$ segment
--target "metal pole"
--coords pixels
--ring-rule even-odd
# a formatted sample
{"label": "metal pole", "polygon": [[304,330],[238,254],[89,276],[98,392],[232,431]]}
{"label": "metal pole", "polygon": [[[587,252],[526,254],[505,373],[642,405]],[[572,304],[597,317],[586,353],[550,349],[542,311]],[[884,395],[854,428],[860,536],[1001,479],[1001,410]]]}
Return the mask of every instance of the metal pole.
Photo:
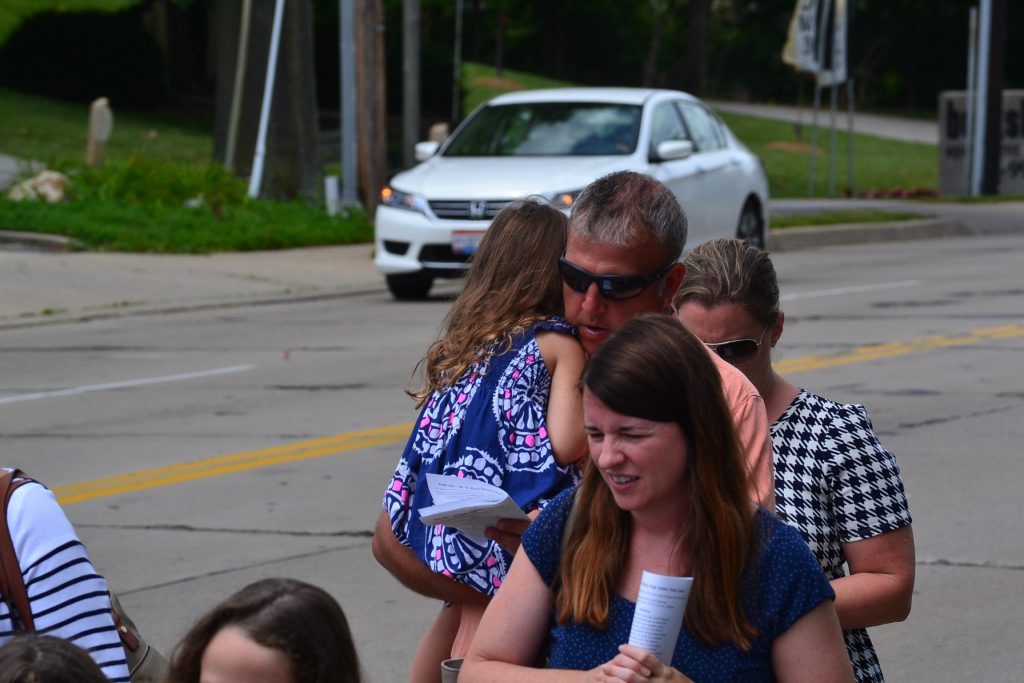
{"label": "metal pole", "polygon": [[243,90],[244,77],[247,67],[248,44],[251,22],[251,0],[242,0],[238,47],[236,57],[235,70],[225,154],[224,167],[229,170],[233,170],[234,166]]}
{"label": "metal pole", "polygon": [[850,77],[847,81],[848,137],[848,174],[847,181],[851,198],[856,196],[855,169],[854,156],[855,152],[854,137],[854,117],[855,107],[854,100],[855,94],[854,79]]}
{"label": "metal pole", "polygon": [[823,71],[825,47],[825,31],[827,24],[827,20],[831,5],[831,0],[823,0],[819,6],[818,28],[817,35],[818,42],[817,47],[817,68],[814,79],[814,107],[808,177],[808,197],[814,197],[816,153],[821,94],[819,79]]}
{"label": "metal pole", "polygon": [[284,4],[284,0],[276,0],[267,70],[262,103],[259,127],[248,193],[249,197],[256,198],[259,194],[263,171],[264,160],[266,149],[266,139],[275,78]]}
{"label": "metal pole", "polygon": [[456,0],[455,7],[456,14],[455,29],[455,36],[453,56],[453,76],[452,85],[453,89],[452,100],[451,129],[456,126],[460,116],[461,84],[461,63],[463,36],[463,0]]}
{"label": "metal pole", "polygon": [[973,150],[971,172],[971,196],[979,196],[981,192],[986,134],[987,103],[989,64],[989,47],[991,32],[992,0],[981,0],[979,20],[977,70],[973,143]]}
{"label": "metal pole", "polygon": [[358,151],[358,143],[356,131],[356,109],[357,95],[355,41],[355,16],[353,0],[341,0],[339,11],[340,61],[340,106],[341,200],[342,204],[359,205],[357,192],[358,184],[357,159]]}
{"label": "metal pole", "polygon": [[837,115],[838,93],[838,84],[834,82],[831,84],[830,107],[830,146],[829,167],[828,190],[829,197],[834,197],[836,193],[836,176],[837,138]]}
{"label": "metal pole", "polygon": [[970,195],[972,186],[972,170],[975,151],[973,143],[974,114],[977,100],[975,91],[977,74],[977,32],[978,12],[976,7],[971,7],[969,13],[969,42],[968,53],[967,86],[965,96],[965,112],[966,120],[964,140],[964,155],[963,159],[964,177],[964,195]]}

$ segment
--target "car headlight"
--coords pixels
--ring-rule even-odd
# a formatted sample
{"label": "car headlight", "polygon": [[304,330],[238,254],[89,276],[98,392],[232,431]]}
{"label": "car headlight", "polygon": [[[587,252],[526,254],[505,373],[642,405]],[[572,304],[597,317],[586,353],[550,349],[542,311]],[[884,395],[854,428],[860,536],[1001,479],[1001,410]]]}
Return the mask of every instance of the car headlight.
{"label": "car headlight", "polygon": [[577,198],[582,191],[582,188],[574,191],[554,193],[554,194],[550,196],[550,200],[555,207],[569,212]]}
{"label": "car headlight", "polygon": [[427,203],[425,198],[417,194],[404,192],[396,189],[390,186],[386,186],[381,189],[380,196],[381,204],[393,208],[419,212],[427,215]]}

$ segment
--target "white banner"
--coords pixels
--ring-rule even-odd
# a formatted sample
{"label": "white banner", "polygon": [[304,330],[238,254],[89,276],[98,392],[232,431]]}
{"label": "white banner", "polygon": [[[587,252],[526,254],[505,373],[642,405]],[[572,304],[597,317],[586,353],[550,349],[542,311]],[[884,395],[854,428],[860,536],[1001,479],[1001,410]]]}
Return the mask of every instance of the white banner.
{"label": "white banner", "polygon": [[[782,54],[783,61],[794,66],[798,71],[817,74],[818,86],[824,86],[843,83],[847,78],[847,51],[848,29],[847,0],[798,0],[789,27],[788,36]],[[830,11],[830,15],[823,34],[831,39],[822,47],[819,42],[820,11]],[[825,55],[824,64],[819,64],[819,53]],[[832,54],[824,54],[830,45]]]}
{"label": "white banner", "polygon": [[795,67],[798,71],[809,72],[818,72],[817,44],[816,39],[818,31],[818,0],[798,0],[790,22],[787,40],[783,48],[782,57],[783,61]]}

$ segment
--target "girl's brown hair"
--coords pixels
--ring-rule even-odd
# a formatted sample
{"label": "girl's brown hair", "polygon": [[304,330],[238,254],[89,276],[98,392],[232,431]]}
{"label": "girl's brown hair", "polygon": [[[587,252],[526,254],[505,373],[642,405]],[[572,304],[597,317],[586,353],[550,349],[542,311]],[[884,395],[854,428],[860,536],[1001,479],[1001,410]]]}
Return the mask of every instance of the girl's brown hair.
{"label": "girl's brown hair", "polygon": [[272,578],[258,581],[243,588],[216,606],[193,626],[176,648],[165,683],[199,683],[202,657],[211,640],[225,627],[233,626],[242,630],[256,643],[283,653],[289,659],[296,683],[360,683],[361,678],[358,659],[345,615],[336,600],[320,588],[297,580],[285,578]]}
{"label": "girl's brown hair", "polygon": [[515,333],[540,320],[563,314],[562,287],[557,261],[565,250],[567,217],[549,204],[526,200],[511,204],[499,212],[484,235],[465,280],[464,288],[442,324],[443,336],[431,345],[421,363],[425,368],[424,385],[414,394],[421,406],[434,391],[441,390],[455,382],[475,363],[507,350]]}
{"label": "girl's brown hair", "polygon": [[[677,423],[686,437],[687,469],[679,490],[690,505],[685,527],[676,543],[687,560],[694,580],[685,616],[687,627],[697,638],[713,647],[727,641],[747,650],[756,631],[742,609],[742,575],[754,548],[754,523],[744,462],[717,371],[705,347],[674,318],[663,315],[645,315],[631,321],[618,330],[591,356],[581,384],[612,411],[648,420]],[[559,622],[572,620],[603,629],[608,617],[609,605],[628,554],[630,515],[618,508],[597,467],[589,463],[577,495],[579,514],[561,561],[557,602]]]}

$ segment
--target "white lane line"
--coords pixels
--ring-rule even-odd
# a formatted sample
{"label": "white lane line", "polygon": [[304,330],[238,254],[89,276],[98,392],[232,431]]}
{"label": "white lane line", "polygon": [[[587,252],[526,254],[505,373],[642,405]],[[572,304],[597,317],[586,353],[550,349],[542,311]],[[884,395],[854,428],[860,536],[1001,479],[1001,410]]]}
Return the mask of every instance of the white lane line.
{"label": "white lane line", "polygon": [[826,289],[807,292],[800,292],[785,294],[780,297],[782,301],[787,301],[865,292],[910,287],[919,285],[921,283],[916,280],[907,280],[894,282]]}
{"label": "white lane line", "polygon": [[93,392],[127,388],[131,387],[208,377],[241,372],[253,369],[255,365],[238,365],[215,369],[138,379],[76,387],[58,390],[11,396],[0,398],[0,404],[5,404],[49,398],[76,395]]}

